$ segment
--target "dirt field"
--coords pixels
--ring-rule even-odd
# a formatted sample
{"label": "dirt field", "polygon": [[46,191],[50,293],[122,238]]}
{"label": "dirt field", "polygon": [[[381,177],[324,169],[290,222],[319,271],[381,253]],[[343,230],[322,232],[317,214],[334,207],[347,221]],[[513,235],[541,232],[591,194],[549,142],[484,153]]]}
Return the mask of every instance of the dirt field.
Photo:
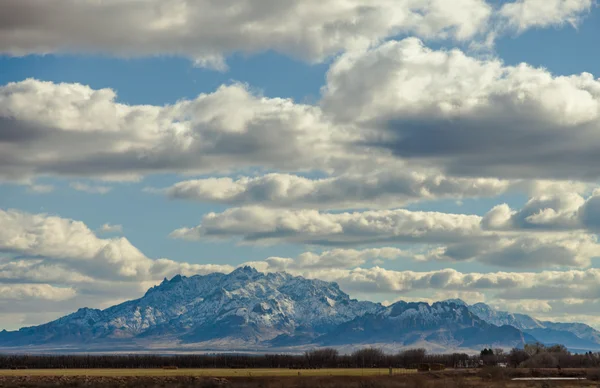
{"label": "dirt field", "polygon": [[560,382],[519,382],[507,380],[490,380],[484,377],[425,374],[412,374],[393,376],[375,376],[365,377],[361,376],[291,377],[278,376],[264,377],[233,377],[227,378],[188,376],[133,376],[125,377],[111,376],[47,376],[42,375],[34,376],[0,376],[0,387],[12,388],[53,387],[86,387],[95,388],[114,387],[131,388],[135,387],[156,388],[160,387],[167,388],[199,387],[204,388],[226,387],[237,388],[388,388],[473,388],[478,387],[501,388],[557,388],[598,387],[597,383],[590,381]]}
{"label": "dirt field", "polygon": [[[389,375],[389,369],[374,369],[370,368],[360,369],[308,369],[304,370],[286,369],[233,369],[217,368],[215,369],[178,369],[174,370],[162,369],[35,369],[13,370],[0,370],[0,376],[86,376],[109,377],[142,377],[146,376],[175,377],[181,376],[206,377],[263,377],[332,376],[384,376]],[[405,369],[393,369],[393,375],[404,375],[417,373],[417,370]]]}

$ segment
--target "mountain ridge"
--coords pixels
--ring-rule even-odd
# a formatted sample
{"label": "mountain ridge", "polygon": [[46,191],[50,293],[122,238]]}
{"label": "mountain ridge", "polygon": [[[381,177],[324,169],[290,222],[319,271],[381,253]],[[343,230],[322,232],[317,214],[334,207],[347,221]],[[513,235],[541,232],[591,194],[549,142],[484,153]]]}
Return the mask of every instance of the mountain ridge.
{"label": "mountain ridge", "polygon": [[589,346],[590,344],[600,347],[600,332],[588,325],[581,323],[567,323],[546,321],[542,321],[525,314],[513,313],[500,310],[495,310],[489,306],[483,303],[477,303],[472,305],[467,305],[471,312],[483,319],[496,325],[510,325],[519,329],[537,338],[539,341],[550,344],[560,343],[568,347],[577,348],[581,346]]}
{"label": "mountain ridge", "polygon": [[216,273],[186,277],[178,275],[151,288],[141,297],[104,309],[81,308],[73,313],[47,323],[10,332],[0,332],[0,348],[27,346],[31,348],[65,347],[153,348],[189,349],[300,349],[304,347],[335,346],[345,347],[384,344],[398,348],[420,346],[436,349],[468,349],[472,351],[482,347],[519,347],[542,338],[549,343],[555,338],[569,340],[573,347],[599,346],[598,332],[584,324],[546,323],[525,315],[497,311],[484,304],[469,305],[457,299],[432,303],[399,301],[389,306],[350,298],[336,283],[290,275],[286,273],[262,273],[248,266],[240,267],[228,274]]}

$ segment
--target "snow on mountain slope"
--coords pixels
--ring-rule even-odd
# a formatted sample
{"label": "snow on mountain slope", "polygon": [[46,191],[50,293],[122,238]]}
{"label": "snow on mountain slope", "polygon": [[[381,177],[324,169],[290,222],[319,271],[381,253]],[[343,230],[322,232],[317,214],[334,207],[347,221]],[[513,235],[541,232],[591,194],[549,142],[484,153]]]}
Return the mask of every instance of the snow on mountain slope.
{"label": "snow on mountain slope", "polygon": [[545,321],[541,321],[528,315],[495,310],[483,303],[478,303],[467,307],[471,312],[484,320],[497,326],[504,325],[510,325],[530,334],[542,342],[550,344],[558,343],[563,344],[568,347],[583,349],[600,349],[600,332],[587,325],[580,323],[560,323]]}
{"label": "snow on mountain slope", "polygon": [[340,290],[337,284],[297,277],[282,273],[263,274],[250,267],[242,267],[227,275],[215,273],[204,276],[183,277],[179,275],[152,288],[140,299],[130,301],[102,310],[82,309],[75,313],[44,325],[22,329],[15,333],[0,333],[0,343],[16,344],[25,343],[71,342],[75,340],[82,342],[144,338],[168,337],[185,342],[200,342],[217,338],[237,337],[247,342],[259,342],[271,339],[283,334],[292,335],[298,330],[308,331],[316,335],[342,323],[364,314],[379,311],[383,307],[377,303],[356,301]]}
{"label": "snow on mountain slope", "polygon": [[544,328],[544,325],[538,320],[527,315],[495,310],[483,303],[477,303],[468,307],[471,312],[484,320],[497,326],[504,325],[509,325],[522,330],[529,329]]}
{"label": "snow on mountain slope", "polygon": [[484,304],[469,305],[458,299],[431,304],[398,302],[388,307],[376,303],[353,300],[334,283],[296,277],[283,273],[261,273],[250,267],[241,267],[228,274],[217,273],[187,277],[178,275],[148,290],[143,297],[102,310],[83,308],[74,313],[49,323],[12,332],[0,331],[0,347],[43,346],[115,349],[179,348],[212,349],[282,349],[294,346],[347,346],[357,344],[395,344],[399,346],[426,346],[432,349],[478,348],[482,346],[518,346],[539,339],[548,342],[568,341],[566,345],[584,349],[589,344],[597,346],[598,332],[586,325],[544,322],[525,315],[497,311]]}
{"label": "snow on mountain slope", "polygon": [[520,346],[536,339],[511,326],[497,326],[489,324],[470,312],[466,306],[453,302],[437,302],[431,305],[424,303],[408,303],[400,301],[377,313],[364,315],[341,325],[334,331],[323,336],[320,340],[324,345],[335,345],[349,342],[356,343],[396,343],[403,346],[410,346],[414,344],[430,343],[444,346],[448,348],[457,348],[491,346],[509,347]]}

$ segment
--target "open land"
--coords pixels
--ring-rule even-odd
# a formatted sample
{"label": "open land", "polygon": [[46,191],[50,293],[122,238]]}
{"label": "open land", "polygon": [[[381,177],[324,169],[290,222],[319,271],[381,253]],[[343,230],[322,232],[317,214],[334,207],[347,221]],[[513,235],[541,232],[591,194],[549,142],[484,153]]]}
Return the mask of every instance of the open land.
{"label": "open land", "polygon": [[[56,369],[0,370],[0,387],[14,388],[19,387],[43,387],[58,386],[81,387],[206,387],[275,388],[294,387],[301,388],[428,388],[489,387],[493,388],[558,387],[570,388],[581,387],[597,387],[600,374],[598,370],[574,369],[565,369],[561,371],[540,369],[532,370],[522,369],[502,370],[498,368],[484,369],[454,370],[420,373],[413,370],[396,369],[391,377],[388,369],[324,369],[304,370],[282,369],[223,369],[178,369],[174,370],[156,369]],[[557,381],[513,381],[515,377],[532,377],[538,378],[555,377],[585,378],[585,380]]]}
{"label": "open land", "polygon": [[[279,377],[316,376],[384,376],[389,375],[389,368],[368,368],[360,369],[356,368],[308,369],[299,370],[278,368],[249,368],[239,369],[227,368],[199,369],[176,369],[172,370],[166,369],[32,369],[10,370],[0,370],[0,376],[89,376],[108,377],[112,376],[123,377],[138,377],[149,376],[172,377],[182,376],[209,377],[268,377],[275,376]],[[393,369],[394,375],[414,374],[418,372],[413,369]]]}

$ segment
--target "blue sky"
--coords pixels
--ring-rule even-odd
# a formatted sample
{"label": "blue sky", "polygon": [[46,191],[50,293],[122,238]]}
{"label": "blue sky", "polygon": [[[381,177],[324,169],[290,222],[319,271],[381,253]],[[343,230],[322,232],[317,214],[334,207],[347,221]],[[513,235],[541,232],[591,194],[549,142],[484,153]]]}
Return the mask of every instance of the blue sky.
{"label": "blue sky", "polygon": [[[42,34],[26,34],[27,25],[12,27],[14,34],[0,41],[0,159],[6,167],[0,169],[0,225],[10,232],[0,233],[0,283],[15,294],[0,302],[10,316],[1,326],[11,329],[60,316],[77,305],[103,306],[138,295],[164,276],[225,271],[251,261],[261,270],[281,270],[338,282],[354,296],[381,301],[408,298],[433,299],[454,296],[554,319],[579,319],[596,325],[595,310],[587,312],[579,307],[585,300],[600,307],[600,294],[583,282],[576,290],[567,285],[574,275],[594,282],[598,252],[595,216],[597,169],[594,159],[600,128],[600,53],[594,49],[600,29],[600,11],[588,0],[553,0],[539,13],[535,0],[492,2],[464,0],[464,9],[420,9],[421,23],[401,18],[403,6],[374,5],[376,11],[399,16],[374,25],[367,23],[316,36],[312,30],[292,30],[284,15],[243,15],[251,25],[282,23],[277,33],[262,35],[257,31],[237,35],[227,30],[228,17],[222,16],[223,31],[189,27],[184,38],[177,20],[186,19],[173,2],[147,23],[168,26],[155,29],[124,23],[113,34],[108,19],[64,27],[49,14],[39,28]],[[523,289],[524,308],[505,295],[504,276]],[[543,299],[531,290],[552,286],[565,288],[565,298]],[[50,12],[9,2],[5,10],[24,13],[23,19]],[[434,272],[448,279],[441,285],[417,286],[417,280]],[[494,286],[467,286],[467,277],[487,276]],[[223,199],[251,179],[257,180],[241,194]],[[209,5],[184,2],[191,14]],[[547,285],[548,271],[564,280]],[[92,12],[87,1],[81,3],[80,16]],[[318,179],[333,180],[330,186],[318,188]],[[155,260],[163,258],[171,261],[159,270]],[[379,283],[378,292],[369,292],[368,282]],[[352,213],[356,220],[340,219],[343,211]],[[577,78],[583,72],[592,73],[591,81]],[[115,99],[96,91],[112,89]],[[504,6],[525,7],[515,14]],[[286,265],[266,258],[287,258]],[[338,177],[362,184],[339,183]],[[343,261],[329,257],[334,249]],[[179,145],[196,140],[191,149]],[[85,281],[64,275],[78,273]],[[115,286],[114,293],[97,290]],[[318,16],[306,23],[321,23]],[[530,70],[517,70],[523,62]],[[308,251],[318,259],[305,259]]]}

